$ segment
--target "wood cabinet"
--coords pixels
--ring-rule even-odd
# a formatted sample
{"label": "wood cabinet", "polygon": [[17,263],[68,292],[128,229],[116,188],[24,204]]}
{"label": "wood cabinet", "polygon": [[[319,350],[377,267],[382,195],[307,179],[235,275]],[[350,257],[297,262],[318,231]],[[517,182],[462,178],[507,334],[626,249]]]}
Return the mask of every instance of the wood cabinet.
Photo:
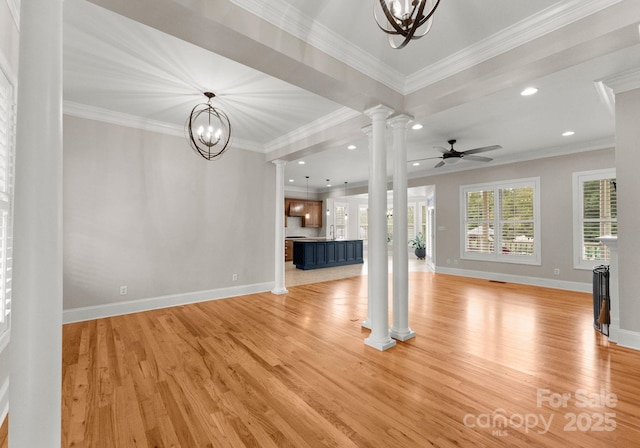
{"label": "wood cabinet", "polygon": [[[303,199],[285,198],[285,228],[287,225],[286,217],[301,217],[302,219],[301,225],[304,227],[313,227],[317,228],[322,227],[322,215],[323,201],[308,201]],[[308,214],[308,218],[305,216]]]}
{"label": "wood cabinet", "polygon": [[285,240],[285,262],[290,261],[293,259],[293,241],[289,240]]}
{"label": "wood cabinet", "polygon": [[303,219],[302,225],[305,227],[322,227],[322,201],[307,201],[306,203],[308,218],[305,216]]}
{"label": "wood cabinet", "polygon": [[288,208],[288,216],[297,217],[304,217],[306,210],[306,201],[298,199],[289,199]]}

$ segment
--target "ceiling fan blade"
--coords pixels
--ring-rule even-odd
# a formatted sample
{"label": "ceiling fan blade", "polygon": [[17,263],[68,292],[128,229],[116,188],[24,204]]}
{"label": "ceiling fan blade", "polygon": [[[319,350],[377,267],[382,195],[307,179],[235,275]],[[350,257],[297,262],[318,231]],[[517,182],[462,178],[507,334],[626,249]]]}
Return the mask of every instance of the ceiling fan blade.
{"label": "ceiling fan blade", "polygon": [[439,162],[436,166],[435,164],[434,168],[438,168],[446,164],[444,163],[446,162],[443,161]]}
{"label": "ceiling fan blade", "polygon": [[466,155],[475,154],[503,148],[499,145],[491,145],[493,146],[489,146],[471,149],[469,150],[461,152]]}
{"label": "ceiling fan blade", "polygon": [[436,159],[440,159],[443,157],[439,156],[437,157],[433,157],[417,159],[407,161],[407,163],[411,163],[416,162],[427,160]]}
{"label": "ceiling fan blade", "polygon": [[434,149],[444,154],[444,153],[448,153],[450,150],[446,148],[439,146],[434,146],[433,149]]}
{"label": "ceiling fan blade", "polygon": [[493,160],[492,158],[484,157],[483,156],[467,155],[465,154],[463,158],[466,160],[476,161],[481,162],[489,162]]}

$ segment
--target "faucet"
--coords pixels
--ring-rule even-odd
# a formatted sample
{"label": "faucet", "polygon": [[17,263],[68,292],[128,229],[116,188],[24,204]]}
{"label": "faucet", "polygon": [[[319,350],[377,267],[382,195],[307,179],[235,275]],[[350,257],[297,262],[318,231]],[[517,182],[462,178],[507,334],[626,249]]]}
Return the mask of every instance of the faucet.
{"label": "faucet", "polygon": [[329,230],[329,239],[333,240],[334,238],[335,240],[334,233],[334,226],[335,225],[331,224]]}

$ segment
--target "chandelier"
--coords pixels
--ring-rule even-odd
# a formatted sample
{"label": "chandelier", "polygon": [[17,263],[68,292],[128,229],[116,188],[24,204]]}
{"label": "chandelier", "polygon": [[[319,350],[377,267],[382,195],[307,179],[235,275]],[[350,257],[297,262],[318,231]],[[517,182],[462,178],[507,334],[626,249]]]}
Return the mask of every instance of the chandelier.
{"label": "chandelier", "polygon": [[231,127],[230,122],[226,114],[222,111],[213,107],[210,102],[216,95],[211,92],[205,92],[204,94],[208,99],[207,103],[200,103],[193,108],[186,123],[186,129],[191,146],[194,151],[207,160],[215,160],[221,157],[227,148],[231,137]]}
{"label": "chandelier", "polygon": [[[379,28],[383,31],[388,34],[389,43],[392,48],[397,49],[403,48],[412,40],[422,37],[428,33],[432,25],[433,15],[441,0],[374,0],[374,17]],[[381,21],[380,9],[384,17]],[[379,3],[380,8],[375,7]],[[418,29],[424,26],[421,30]]]}

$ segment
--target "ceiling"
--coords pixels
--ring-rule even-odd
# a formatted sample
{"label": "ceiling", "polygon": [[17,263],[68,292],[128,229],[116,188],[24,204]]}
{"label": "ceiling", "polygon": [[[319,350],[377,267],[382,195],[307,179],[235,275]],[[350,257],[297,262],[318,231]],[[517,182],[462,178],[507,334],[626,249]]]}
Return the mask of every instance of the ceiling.
{"label": "ceiling", "polygon": [[[309,176],[309,189],[327,191],[327,178],[334,185],[365,185],[368,177],[367,139],[360,129],[369,122],[363,111],[380,103],[412,116],[425,127],[408,131],[408,160],[438,156],[432,146],[447,146],[447,140],[457,138],[456,150],[499,144],[504,148],[487,154],[494,159],[491,165],[613,146],[614,118],[604,90],[596,82],[640,65],[640,4],[635,0],[495,0],[491,2],[443,1],[436,13],[431,33],[401,50],[392,50],[373,20],[372,0],[277,0],[263,3],[250,0],[135,0],[66,0],[64,4],[64,91],[65,113],[182,135],[187,114],[208,89],[216,93],[214,103],[226,112],[232,122],[234,147],[263,152],[266,160],[286,159],[287,188],[306,187],[305,176]],[[433,170],[437,160],[429,160],[416,167],[408,165],[409,177],[487,166],[467,161]],[[540,89],[535,96],[522,97],[519,92],[529,85]],[[570,137],[560,135],[569,129],[576,133]],[[392,172],[391,153],[387,167]]]}

